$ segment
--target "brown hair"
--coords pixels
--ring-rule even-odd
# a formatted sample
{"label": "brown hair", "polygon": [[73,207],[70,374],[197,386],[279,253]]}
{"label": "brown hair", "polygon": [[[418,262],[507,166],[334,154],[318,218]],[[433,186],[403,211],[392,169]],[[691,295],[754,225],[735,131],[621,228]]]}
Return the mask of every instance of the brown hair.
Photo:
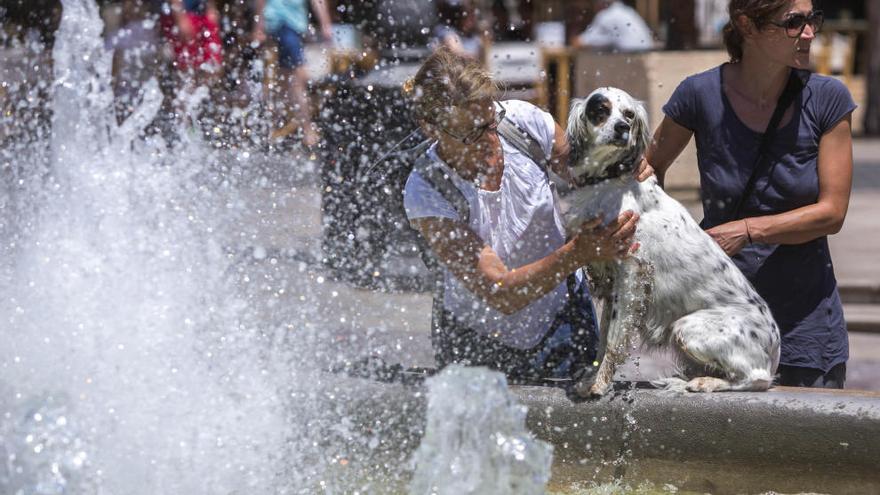
{"label": "brown hair", "polygon": [[495,98],[499,89],[489,72],[472,59],[457,54],[445,47],[440,47],[425,60],[415,76],[404,84],[404,91],[411,99],[414,105],[415,118],[421,121],[434,122],[438,109],[449,109]]}
{"label": "brown hair", "polygon": [[758,29],[766,25],[778,13],[791,4],[792,0],[731,0],[728,7],[729,19],[723,30],[723,40],[730,57],[730,62],[737,62],[742,59],[744,38],[735,22],[740,16],[744,15],[752,21]]}

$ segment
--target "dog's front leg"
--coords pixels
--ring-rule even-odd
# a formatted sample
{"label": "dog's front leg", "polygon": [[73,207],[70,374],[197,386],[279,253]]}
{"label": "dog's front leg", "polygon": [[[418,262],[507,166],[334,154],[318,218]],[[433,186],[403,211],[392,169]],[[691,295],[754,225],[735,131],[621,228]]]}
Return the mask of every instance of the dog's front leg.
{"label": "dog's front leg", "polygon": [[635,259],[630,259],[620,263],[614,279],[614,289],[603,310],[602,320],[607,323],[601,336],[603,352],[600,365],[593,383],[588,387],[582,382],[576,386],[577,393],[583,396],[599,397],[611,390],[615,368],[626,359],[631,335],[637,332],[645,322],[647,300],[650,290],[648,279],[649,267]]}
{"label": "dog's front leg", "polygon": [[[598,331],[599,337],[597,359],[601,361],[607,346],[607,338],[614,302],[615,280],[620,267],[614,262],[590,264],[586,269],[591,285],[591,294],[594,304],[599,311],[600,317]],[[593,375],[589,375],[589,381],[586,385],[587,390],[592,383]]]}

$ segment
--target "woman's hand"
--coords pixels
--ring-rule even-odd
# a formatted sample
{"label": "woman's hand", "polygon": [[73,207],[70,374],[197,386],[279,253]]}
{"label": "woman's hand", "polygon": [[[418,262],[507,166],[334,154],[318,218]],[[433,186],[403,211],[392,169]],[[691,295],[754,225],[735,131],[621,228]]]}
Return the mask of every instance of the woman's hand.
{"label": "woman's hand", "polygon": [[724,251],[728,256],[732,256],[738,253],[751,241],[749,233],[748,225],[746,220],[737,220],[726,223],[714,227],[706,231]]}
{"label": "woman's hand", "polygon": [[639,182],[642,182],[654,175],[654,169],[643,156],[640,161],[633,174]]}
{"label": "woman's hand", "polygon": [[601,218],[590,219],[583,223],[572,239],[581,264],[598,261],[610,261],[624,258],[636,250],[639,246],[632,243],[639,215],[631,211],[624,211],[616,219],[605,226],[601,226]]}

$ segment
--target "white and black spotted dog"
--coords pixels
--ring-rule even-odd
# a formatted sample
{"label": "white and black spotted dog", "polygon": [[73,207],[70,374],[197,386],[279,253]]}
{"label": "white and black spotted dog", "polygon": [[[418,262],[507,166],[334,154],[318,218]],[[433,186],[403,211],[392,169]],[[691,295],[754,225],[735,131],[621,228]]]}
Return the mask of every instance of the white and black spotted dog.
{"label": "white and black spotted dog", "polygon": [[573,102],[567,129],[574,156],[569,168],[575,185],[560,191],[560,201],[566,227],[571,231],[587,219],[600,214],[607,223],[627,209],[640,214],[635,240],[641,245],[635,254],[622,261],[596,264],[588,266],[594,286],[594,297],[603,300],[601,363],[594,379],[586,378],[575,387],[582,396],[601,396],[611,389],[615,367],[626,358],[629,338],[638,332],[645,347],[671,349],[677,356],[682,377],[664,378],[653,383],[666,389],[700,392],[731,390],[768,390],[779,361],[780,333],[765,302],[713,239],[701,229],[681,204],[667,195],[653,177],[640,183],[632,175],[645,150],[649,139],[645,107],[622,90],[607,87],[596,90],[585,99]]}

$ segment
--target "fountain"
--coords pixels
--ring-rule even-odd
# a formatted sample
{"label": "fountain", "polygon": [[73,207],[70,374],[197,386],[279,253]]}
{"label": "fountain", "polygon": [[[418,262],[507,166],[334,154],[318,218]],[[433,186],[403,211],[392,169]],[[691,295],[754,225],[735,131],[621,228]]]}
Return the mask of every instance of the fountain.
{"label": "fountain", "polygon": [[526,495],[541,494],[549,480],[552,446],[534,438],[525,428],[526,409],[510,393],[503,375],[478,368],[468,368],[452,364],[437,376],[428,379],[429,394],[425,435],[413,457],[416,467],[409,493],[446,495],[469,494],[502,495],[514,493]]}
{"label": "fountain", "polygon": [[[146,129],[160,108],[162,96],[155,80],[142,86],[139,106],[121,123],[117,123],[110,80],[110,55],[102,47],[99,12],[93,0],[63,0],[63,16],[52,54],[51,121],[45,134],[32,122],[28,139],[3,146],[4,180],[0,204],[4,209],[0,302],[0,370],[0,486],[3,493],[316,493],[381,492],[405,486],[410,473],[408,458],[421,430],[422,405],[415,401],[410,415],[386,418],[383,409],[397,413],[406,400],[371,405],[369,387],[342,383],[320,371],[334,352],[316,302],[325,295],[308,284],[324,282],[302,266],[279,276],[272,253],[235,239],[250,228],[248,199],[239,194],[235,167],[248,160],[249,151],[221,154],[196,134],[185,132],[172,146]],[[297,291],[299,304],[284,307],[264,298],[269,282],[274,296]],[[187,96],[188,115],[193,115],[205,92]],[[302,355],[317,356],[313,363],[301,363]]]}
{"label": "fountain", "polygon": [[110,60],[101,43],[101,25],[94,2],[66,1],[53,55],[54,69],[51,134],[30,144],[31,154],[2,157],[18,180],[5,182],[4,201],[17,222],[5,225],[0,288],[0,312],[2,319],[0,433],[3,462],[0,478],[5,493],[125,493],[266,492],[280,472],[276,461],[285,448],[285,418],[278,389],[267,375],[269,345],[251,322],[247,303],[232,290],[229,256],[217,239],[218,219],[235,217],[235,208],[223,208],[210,198],[211,171],[211,156],[195,141],[169,151],[160,140],[142,135],[162,101],[155,81],[144,87],[142,105],[121,126],[115,122],[109,83]]}
{"label": "fountain", "polygon": [[[719,493],[774,490],[867,493],[877,488],[876,460],[880,458],[880,401],[871,395],[783,390],[767,393],[669,396],[628,384],[602,401],[574,404],[558,388],[506,386],[500,376],[481,370],[454,368],[430,380],[428,388],[343,376],[322,371],[338,360],[343,346],[364,347],[363,341],[385,339],[381,324],[341,341],[333,328],[341,322],[333,307],[360,303],[339,300],[337,287],[327,283],[320,268],[255,245],[253,199],[242,192],[254,155],[247,149],[220,151],[192,132],[171,145],[147,130],[162,101],[156,82],[143,86],[140,105],[120,124],[113,111],[109,56],[100,45],[102,27],[94,0],[63,0],[63,17],[54,48],[52,85],[31,89],[51,92],[51,125],[33,121],[0,148],[0,322],[0,490],[4,493],[133,493],[541,493],[547,483],[552,451],[552,493],[617,493],[645,482]],[[196,93],[186,100],[194,109],[203,95]]]}

